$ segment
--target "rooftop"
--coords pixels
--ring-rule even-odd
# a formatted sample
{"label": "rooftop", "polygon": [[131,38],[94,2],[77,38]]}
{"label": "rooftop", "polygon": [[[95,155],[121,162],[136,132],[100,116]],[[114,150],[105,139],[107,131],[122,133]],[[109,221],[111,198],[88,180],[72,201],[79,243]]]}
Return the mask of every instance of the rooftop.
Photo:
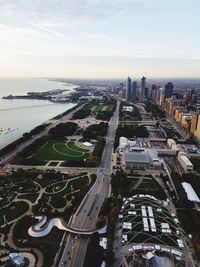
{"label": "rooftop", "polygon": [[135,151],[133,152],[126,152],[124,155],[124,160],[127,162],[137,162],[150,163],[151,161],[150,157],[148,155],[145,151],[139,151],[141,152],[137,151],[137,152]]}
{"label": "rooftop", "polygon": [[191,201],[200,202],[200,200],[193,188],[190,184],[186,182],[182,182],[182,185],[185,190],[187,194],[188,199]]}
{"label": "rooftop", "polygon": [[[144,194],[139,194],[128,198],[124,198],[122,207],[119,216],[119,222],[122,228],[122,245],[125,258],[129,266],[165,266],[164,264],[167,260],[172,265],[165,265],[168,266],[177,266],[173,264],[178,261],[179,264],[184,263],[185,247],[185,243],[184,236],[180,235],[181,230],[178,219],[175,214],[171,212],[167,201],[162,201],[150,195]],[[163,259],[162,264],[159,255]],[[141,261],[142,258],[149,261]],[[183,265],[176,265],[179,266],[185,266]],[[137,265],[137,262],[141,264]]]}

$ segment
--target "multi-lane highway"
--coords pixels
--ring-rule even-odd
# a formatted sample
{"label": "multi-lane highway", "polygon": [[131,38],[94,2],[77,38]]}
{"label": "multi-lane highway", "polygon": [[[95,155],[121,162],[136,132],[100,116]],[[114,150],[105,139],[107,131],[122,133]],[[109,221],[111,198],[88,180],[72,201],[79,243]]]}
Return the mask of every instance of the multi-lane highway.
{"label": "multi-lane highway", "polygon": [[[71,226],[82,229],[94,229],[97,218],[102,205],[104,200],[108,195],[108,190],[109,190],[112,160],[113,144],[114,142],[116,129],[118,124],[119,110],[119,102],[118,100],[116,110],[113,115],[110,121],[107,135],[106,140],[106,144],[103,152],[102,157],[101,163],[97,172],[97,178],[95,183],[89,192],[84,199],[76,213],[71,219],[70,224]],[[64,250],[61,246],[61,258],[58,254],[59,261],[58,266],[56,263],[55,266],[79,267],[83,267],[85,255],[88,243],[88,238],[81,236],[77,236],[70,234],[66,234]]]}

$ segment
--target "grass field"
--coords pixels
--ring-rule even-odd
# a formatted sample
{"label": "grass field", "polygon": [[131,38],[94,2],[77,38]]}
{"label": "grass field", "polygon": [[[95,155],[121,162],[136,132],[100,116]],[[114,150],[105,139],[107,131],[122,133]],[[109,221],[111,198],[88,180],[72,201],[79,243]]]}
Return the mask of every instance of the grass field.
{"label": "grass field", "polygon": [[97,105],[92,105],[91,110],[95,112],[107,111],[111,111],[112,109],[112,105],[105,105],[101,104],[103,105],[99,104],[95,104]]}
{"label": "grass field", "polygon": [[83,160],[83,159],[88,157],[89,153],[88,154],[88,150],[80,148],[75,145],[74,141],[70,141],[66,144],[65,142],[56,140],[50,140],[37,151],[33,156],[33,158],[40,160],[65,160],[69,159],[74,160]]}

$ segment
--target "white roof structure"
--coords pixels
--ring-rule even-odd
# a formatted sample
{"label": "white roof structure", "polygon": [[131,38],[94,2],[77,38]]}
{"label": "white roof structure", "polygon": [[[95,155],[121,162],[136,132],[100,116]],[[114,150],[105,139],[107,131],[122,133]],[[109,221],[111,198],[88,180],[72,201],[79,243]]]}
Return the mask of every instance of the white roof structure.
{"label": "white roof structure", "polygon": [[153,232],[157,232],[156,229],[155,221],[154,218],[149,218],[150,222],[151,230]]}
{"label": "white roof structure", "polygon": [[161,223],[161,227],[167,229],[169,229],[169,224],[167,223]]}
{"label": "white roof structure", "polygon": [[136,211],[128,211],[128,214],[131,215],[136,215],[137,214]]}
{"label": "white roof structure", "polygon": [[143,247],[142,245],[135,245],[131,247],[134,249],[132,250],[140,250],[141,249],[142,251]]}
{"label": "white roof structure", "polygon": [[127,235],[122,235],[122,237],[126,242],[128,239]]}
{"label": "white roof structure", "polygon": [[181,248],[184,248],[184,244],[182,239],[177,239],[178,246]]}
{"label": "white roof structure", "polygon": [[149,226],[148,221],[146,217],[143,217],[143,224],[144,230],[145,232],[149,232]]}
{"label": "white roof structure", "polygon": [[141,207],[142,215],[143,217],[147,217],[146,207],[144,206]]}
{"label": "white roof structure", "polygon": [[81,144],[85,145],[83,146],[90,147],[94,145],[89,142],[85,142]]}
{"label": "white roof structure", "polygon": [[129,143],[127,138],[125,137],[120,137],[119,140],[119,147],[118,148],[120,149],[125,148],[128,144]]}
{"label": "white roof structure", "polygon": [[107,247],[107,238],[102,238],[100,241],[100,246],[104,248],[105,250]]}
{"label": "white roof structure", "polygon": [[154,257],[154,254],[152,252],[148,252],[144,254],[142,254],[142,256],[143,258],[149,260]]}
{"label": "white roof structure", "polygon": [[200,202],[200,200],[193,188],[190,184],[186,182],[183,182],[181,183],[187,194],[188,199],[191,201]]}
{"label": "white roof structure", "polygon": [[173,248],[171,252],[175,255],[176,255],[180,257],[182,256],[182,253],[179,251],[174,249]]}
{"label": "white roof structure", "polygon": [[131,106],[123,106],[123,109],[121,110],[128,112],[132,112],[133,111],[133,107]]}
{"label": "white roof structure", "polygon": [[123,222],[123,229],[127,229],[131,230],[132,228],[132,223],[128,222]]}
{"label": "white roof structure", "polygon": [[149,217],[154,217],[153,214],[153,212],[152,207],[148,206],[148,211]]}

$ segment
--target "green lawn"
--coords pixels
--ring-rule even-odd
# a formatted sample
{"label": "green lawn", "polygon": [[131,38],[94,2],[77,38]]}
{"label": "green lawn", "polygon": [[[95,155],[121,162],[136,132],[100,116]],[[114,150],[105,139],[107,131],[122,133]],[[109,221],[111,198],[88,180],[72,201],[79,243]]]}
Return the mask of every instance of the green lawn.
{"label": "green lawn", "polygon": [[92,105],[91,110],[95,112],[107,111],[111,111],[112,109],[112,105],[105,105],[101,104],[103,105],[99,104],[95,104],[97,105]]}
{"label": "green lawn", "polygon": [[68,142],[66,147],[66,143],[62,141],[54,140],[49,140],[46,144],[39,149],[33,156],[33,158],[40,160],[65,160],[70,159],[77,160],[81,160],[87,157],[88,155],[88,150],[80,148],[75,145],[73,141]]}

